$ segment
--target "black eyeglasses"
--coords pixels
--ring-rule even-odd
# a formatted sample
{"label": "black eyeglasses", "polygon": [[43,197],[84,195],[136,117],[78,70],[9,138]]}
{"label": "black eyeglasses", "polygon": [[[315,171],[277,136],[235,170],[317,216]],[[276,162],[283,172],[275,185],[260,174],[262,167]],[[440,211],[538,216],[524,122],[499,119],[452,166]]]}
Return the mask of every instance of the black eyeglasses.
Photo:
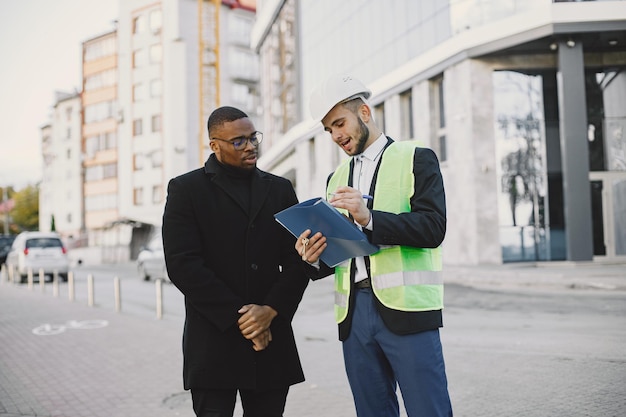
{"label": "black eyeglasses", "polygon": [[262,142],[263,138],[263,133],[256,131],[252,135],[248,137],[243,137],[245,136],[235,138],[228,140],[217,138],[211,138],[211,140],[216,140],[232,144],[235,150],[243,150],[246,146],[248,141],[254,146],[258,146],[258,144]]}

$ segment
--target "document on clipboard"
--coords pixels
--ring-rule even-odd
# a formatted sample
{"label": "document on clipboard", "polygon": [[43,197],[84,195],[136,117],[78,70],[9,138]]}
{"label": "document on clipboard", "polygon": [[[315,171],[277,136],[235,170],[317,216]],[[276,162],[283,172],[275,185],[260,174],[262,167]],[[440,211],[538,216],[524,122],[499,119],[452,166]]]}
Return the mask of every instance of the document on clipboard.
{"label": "document on clipboard", "polygon": [[300,203],[290,207],[274,215],[277,221],[292,234],[297,237],[308,228],[312,231],[311,235],[320,232],[326,237],[327,247],[319,258],[330,267],[334,267],[351,258],[373,254],[379,250],[378,246],[369,242],[365,234],[352,222],[331,205],[324,199],[318,197]]}

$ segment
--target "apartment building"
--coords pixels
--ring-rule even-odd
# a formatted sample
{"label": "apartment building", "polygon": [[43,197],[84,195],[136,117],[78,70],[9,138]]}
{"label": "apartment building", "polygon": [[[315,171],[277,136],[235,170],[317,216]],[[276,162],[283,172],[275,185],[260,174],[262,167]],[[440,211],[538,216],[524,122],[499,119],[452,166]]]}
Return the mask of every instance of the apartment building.
{"label": "apartment building", "polygon": [[55,92],[55,100],[49,122],[40,127],[40,137],[42,146],[43,164],[43,179],[40,186],[39,195],[39,231],[50,231],[54,229],[62,235],[68,243],[72,244],[78,241],[83,225],[82,213],[81,146],[81,101],[80,94],[76,92]]}
{"label": "apartment building", "polygon": [[255,15],[254,2],[228,1],[166,0],[159,1],[130,0],[120,2],[118,30],[118,146],[118,219],[111,227],[119,237],[115,244],[128,247],[128,257],[133,259],[152,231],[160,225],[166,197],[168,180],[178,175],[203,165],[209,153],[206,123],[209,114],[218,106],[226,104],[236,106],[247,112],[254,120],[258,119],[258,59],[249,46],[249,38]]}
{"label": "apartment building", "polygon": [[83,137],[82,143],[83,163],[84,215],[84,225],[89,248],[108,248],[100,251],[103,258],[118,256],[117,236],[110,228],[120,218],[119,203],[120,180],[119,175],[119,154],[118,125],[120,118],[118,99],[118,62],[117,31],[116,29],[87,40],[83,42],[82,75]]}
{"label": "apartment building", "polygon": [[213,1],[179,0],[166,0],[158,1],[132,0],[120,2],[119,29],[119,110],[121,117],[119,128],[119,177],[125,179],[120,184],[119,212],[122,217],[153,225],[160,225],[165,201],[167,181],[173,177],[203,164],[209,152],[206,129],[206,121],[210,112],[219,105],[231,104],[242,108],[256,118],[256,84],[258,80],[258,63],[255,55],[249,48],[249,33],[254,21],[254,9],[237,1],[222,1],[217,10]]}
{"label": "apartment building", "polygon": [[[309,93],[319,82],[332,73],[350,73],[367,83],[373,91],[371,100],[377,122],[395,140],[419,140],[439,156],[447,194],[448,232],[443,246],[444,262],[451,264],[495,264],[528,261],[603,261],[626,257],[626,138],[626,105],[626,5],[623,1],[477,0],[452,0],[335,2],[307,0],[270,0],[259,3],[259,17],[252,33],[252,45],[261,55],[261,63],[270,62],[280,49],[276,35],[284,28],[283,10],[294,10],[298,42],[293,51],[301,102],[290,110],[299,121],[262,153],[259,167],[293,179],[300,199],[323,195],[326,178],[344,156],[320,126],[314,126],[308,112]],[[263,89],[263,109],[283,100],[279,90]]]}

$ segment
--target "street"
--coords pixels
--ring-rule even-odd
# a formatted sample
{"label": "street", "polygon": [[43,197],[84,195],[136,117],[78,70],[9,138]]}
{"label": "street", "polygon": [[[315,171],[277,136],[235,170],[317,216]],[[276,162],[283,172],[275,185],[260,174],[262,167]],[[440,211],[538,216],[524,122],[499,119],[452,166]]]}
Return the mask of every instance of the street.
{"label": "street", "polygon": [[[0,415],[72,416],[77,415],[128,416],[132,415],[169,416],[192,416],[189,394],[182,390],[180,339],[184,315],[183,298],[171,283],[163,283],[164,316],[156,321],[156,283],[142,281],[131,263],[117,266],[83,266],[76,270],[76,298],[74,302],[67,301],[67,283],[61,283],[57,301],[49,283],[42,295],[37,284],[30,291],[25,284],[15,285],[4,282],[0,286],[0,309],[3,325],[0,329],[0,370],[0,386],[7,387],[19,380],[22,402],[17,405],[9,388],[0,389]],[[456,416],[622,416],[626,406],[626,291],[614,290],[520,287],[489,288],[452,282],[446,285],[444,327],[441,331],[453,408]],[[353,416],[354,412],[332,313],[332,279],[311,282],[293,322],[307,381],[290,389],[285,416]],[[107,366],[98,368],[98,378],[86,374],[82,383],[73,382],[63,369],[55,368],[68,361],[80,369],[85,355],[74,355],[41,365],[39,350],[30,348],[37,343],[60,344],[46,348],[52,353],[83,332],[72,327],[108,320],[108,328],[85,330],[91,337],[72,342],[72,349],[101,359]],[[65,323],[62,335],[44,337],[33,335],[32,329],[45,323]],[[83,408],[96,409],[90,414],[67,411],[63,396],[84,398]],[[122,312],[114,313],[113,279],[116,275],[121,280]],[[95,308],[87,308],[87,276],[93,273],[95,284]],[[107,400],[120,397],[130,386],[133,392],[126,405],[118,403],[114,409],[106,409]],[[53,411],[43,399],[49,391],[60,397]],[[128,366],[140,374],[126,382]],[[142,403],[143,414],[133,413],[136,402]],[[138,370],[133,364],[143,363],[150,357],[150,364]],[[116,382],[104,389],[98,385],[111,380]]]}

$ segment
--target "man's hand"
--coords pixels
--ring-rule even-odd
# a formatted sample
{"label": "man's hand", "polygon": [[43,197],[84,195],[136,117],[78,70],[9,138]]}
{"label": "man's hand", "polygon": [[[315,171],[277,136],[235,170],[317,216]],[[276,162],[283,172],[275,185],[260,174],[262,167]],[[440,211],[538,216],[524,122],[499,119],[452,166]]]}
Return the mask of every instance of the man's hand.
{"label": "man's hand", "polygon": [[257,342],[264,349],[271,340],[271,333],[269,333],[269,328],[272,321],[278,314],[272,307],[265,305],[248,304],[240,308],[238,312],[242,314],[238,321],[238,325],[241,333],[246,339],[253,340],[256,351]]}
{"label": "man's hand", "polygon": [[327,247],[326,238],[319,232],[312,236],[310,236],[311,230],[307,229],[300,235],[296,241],[295,248],[305,262],[312,263],[316,262],[319,258],[321,254]]}
{"label": "man's hand", "polygon": [[260,335],[255,337],[252,339],[253,347],[254,351],[259,351],[263,350],[268,346],[270,341],[272,341],[271,329],[270,331],[269,327],[267,330],[263,331]]}
{"label": "man's hand", "polygon": [[329,201],[330,204],[336,208],[346,209],[352,216],[355,222],[364,227],[368,224],[371,218],[370,210],[367,208],[366,201],[360,191],[354,188],[346,186],[340,186],[335,191]]}

